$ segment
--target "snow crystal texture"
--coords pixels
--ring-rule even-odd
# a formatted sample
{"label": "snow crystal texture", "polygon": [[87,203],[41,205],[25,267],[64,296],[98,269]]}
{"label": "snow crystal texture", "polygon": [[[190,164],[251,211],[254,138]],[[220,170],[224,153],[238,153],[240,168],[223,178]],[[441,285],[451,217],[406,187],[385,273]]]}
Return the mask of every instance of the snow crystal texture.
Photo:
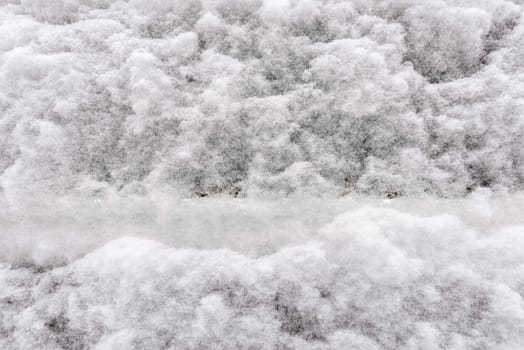
{"label": "snow crystal texture", "polygon": [[[314,207],[325,216],[318,224],[306,223],[303,215],[287,212],[281,222],[274,216],[259,217],[258,232],[237,233],[235,240],[264,248],[271,240],[281,242],[280,237],[266,238],[260,225],[272,232],[286,219],[293,223],[286,233],[301,240],[255,253],[226,247],[194,247],[180,240],[178,244],[160,243],[161,237],[145,239],[135,235],[98,242],[97,247],[66,263],[43,262],[42,255],[57,256],[63,253],[66,239],[53,243],[51,237],[39,240],[43,245],[23,254],[0,266],[0,349],[11,349],[354,349],[358,350],[419,349],[495,349],[516,350],[524,348],[524,218],[518,216],[524,209],[524,196],[494,198],[489,192],[476,193],[466,201],[435,203],[424,209],[426,202],[376,203],[353,208],[349,203],[334,205],[329,209]],[[251,208],[253,203],[239,203],[236,208],[224,210],[211,203],[220,218],[212,227],[201,228],[209,237],[214,232],[225,235],[237,225],[227,220],[228,214],[247,226],[254,220],[240,215],[243,211],[279,210],[271,204]],[[171,239],[179,234],[178,225],[171,224]],[[303,226],[317,228],[305,234]]]}
{"label": "snow crystal texture", "polygon": [[0,0],[0,349],[179,349],[524,350],[524,81],[524,0]]}
{"label": "snow crystal texture", "polygon": [[504,187],[516,191],[524,186],[524,26],[520,1],[488,0],[389,0],[126,0],[0,0],[0,184],[3,197],[13,205],[50,194],[95,193],[110,188],[137,194],[164,187],[193,197],[224,193],[237,196],[261,192],[289,194],[296,192],[345,194],[349,192],[380,194],[410,194],[429,193],[439,196],[461,196],[479,187]]}

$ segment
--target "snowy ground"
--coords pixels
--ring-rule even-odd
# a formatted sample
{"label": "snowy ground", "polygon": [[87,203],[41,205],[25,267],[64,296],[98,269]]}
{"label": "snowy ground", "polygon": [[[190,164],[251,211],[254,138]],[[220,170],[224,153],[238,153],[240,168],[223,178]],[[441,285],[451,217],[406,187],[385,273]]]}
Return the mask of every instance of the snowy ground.
{"label": "snowy ground", "polygon": [[118,349],[155,350],[213,349],[454,350],[524,350],[524,0],[0,0],[0,350]]}
{"label": "snowy ground", "polygon": [[1,236],[3,262],[0,277],[1,297],[0,348],[5,349],[290,349],[521,349],[524,345],[524,219],[520,214],[524,209],[524,196],[495,194],[483,189],[462,200],[407,199],[389,200],[353,198],[326,200],[315,198],[289,198],[285,200],[210,199],[184,200],[155,207],[142,203],[134,206],[127,200],[127,209],[115,202],[65,207],[55,215],[25,216],[4,211],[3,217],[8,228]]}

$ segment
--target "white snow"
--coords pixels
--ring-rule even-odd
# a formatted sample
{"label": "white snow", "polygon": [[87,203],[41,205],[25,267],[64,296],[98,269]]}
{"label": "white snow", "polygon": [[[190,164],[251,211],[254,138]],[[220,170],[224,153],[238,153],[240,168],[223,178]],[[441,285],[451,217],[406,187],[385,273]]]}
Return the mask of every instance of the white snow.
{"label": "white snow", "polygon": [[524,29],[523,0],[0,0],[0,349],[201,349],[524,350]]}
{"label": "white snow", "polygon": [[[520,195],[496,195],[488,191],[480,191],[463,200],[350,198],[334,200],[314,198],[262,199],[196,199],[164,204],[153,209],[150,205],[134,207],[99,202],[106,210],[98,212],[92,208],[69,207],[52,215],[40,213],[41,217],[5,214],[6,223],[11,220],[10,228],[1,237],[5,261],[0,274],[2,315],[0,348],[9,349],[51,348],[142,349],[228,349],[232,348],[369,349],[518,349],[524,346],[524,219],[518,215],[524,208],[524,198]],[[151,209],[139,219],[135,216],[144,207]]]}
{"label": "white snow", "polygon": [[[368,193],[381,195],[430,193],[436,196],[460,197],[479,187],[521,190],[524,177],[524,105],[521,3],[502,0],[361,1],[311,0],[279,1],[245,0],[96,1],[78,0],[31,1],[5,0],[0,2],[0,195],[13,206],[25,205],[51,193],[92,195],[88,189],[78,185],[92,180],[110,188],[138,193],[151,192],[165,186],[188,197],[226,193],[244,196],[256,193]],[[32,138],[49,138],[52,130],[55,147],[42,147],[28,152]]]}

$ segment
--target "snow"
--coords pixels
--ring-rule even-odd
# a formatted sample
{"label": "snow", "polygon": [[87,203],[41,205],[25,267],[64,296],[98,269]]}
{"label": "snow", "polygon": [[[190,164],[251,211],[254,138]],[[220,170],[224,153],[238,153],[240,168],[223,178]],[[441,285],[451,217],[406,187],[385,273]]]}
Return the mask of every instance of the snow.
{"label": "snow", "polygon": [[[439,197],[461,197],[480,187],[521,190],[523,181],[523,108],[521,3],[502,0],[470,1],[445,0],[419,1],[268,1],[257,0],[183,1],[98,1],[76,0],[31,1],[7,0],[0,2],[0,136],[0,195],[13,206],[25,205],[51,193],[92,195],[79,185],[89,180],[102,183],[95,187],[145,193],[166,187],[186,197],[221,194],[250,195],[254,193],[331,193],[336,196],[352,193],[418,195],[425,192]],[[27,151],[26,135],[45,138],[52,129],[56,146]]]}
{"label": "snow", "polygon": [[[92,207],[84,212],[72,206],[52,215],[46,214],[11,217],[11,229],[1,237],[5,261],[0,274],[2,312],[1,347],[7,349],[43,348],[146,349],[256,348],[353,349],[417,349],[421,348],[470,349],[482,348],[517,349],[524,346],[524,258],[521,247],[524,243],[524,220],[518,215],[524,208],[522,195],[501,195],[486,191],[478,191],[462,200],[349,198],[343,199],[288,198],[285,202],[272,199],[196,199],[164,204],[136,219],[136,213],[143,207],[131,208],[100,202],[107,210],[97,213]],[[96,214],[110,222],[98,222]],[[107,213],[110,207],[119,213]]]}
{"label": "snow", "polygon": [[524,59],[523,0],[0,0],[0,349],[407,349],[489,349],[516,350],[524,348]]}

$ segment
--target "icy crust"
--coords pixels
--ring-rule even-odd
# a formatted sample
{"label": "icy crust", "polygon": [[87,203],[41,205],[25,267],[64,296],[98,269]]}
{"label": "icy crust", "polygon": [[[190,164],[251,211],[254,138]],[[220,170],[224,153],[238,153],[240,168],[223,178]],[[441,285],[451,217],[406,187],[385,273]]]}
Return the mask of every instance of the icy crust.
{"label": "icy crust", "polygon": [[155,241],[130,237],[117,239],[62,267],[40,268],[36,265],[4,263],[0,272],[0,349],[356,349],[499,349],[513,350],[524,348],[524,225],[497,223],[493,216],[483,230],[452,214],[432,215],[415,214],[397,209],[368,206],[343,213],[319,229],[315,237],[301,243],[280,248],[270,255],[251,257],[227,249],[205,250],[175,248]]}
{"label": "icy crust", "polygon": [[286,194],[300,192],[343,195],[351,191],[389,196],[424,193],[457,198],[479,187],[522,189],[524,182],[524,30],[521,1],[489,0],[360,0],[356,1],[316,0],[0,0],[0,198],[16,206],[39,201],[42,196],[81,193],[87,196],[113,189],[129,193],[144,193],[163,188],[177,189],[186,196],[206,196],[218,193],[239,196],[262,192]]}

